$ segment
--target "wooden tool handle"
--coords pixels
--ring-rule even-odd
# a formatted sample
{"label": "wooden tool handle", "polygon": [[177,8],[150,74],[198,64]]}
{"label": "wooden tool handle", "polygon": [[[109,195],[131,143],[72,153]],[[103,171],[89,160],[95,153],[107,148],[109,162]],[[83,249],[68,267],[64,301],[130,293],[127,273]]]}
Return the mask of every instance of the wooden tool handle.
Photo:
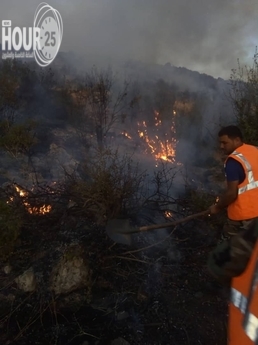
{"label": "wooden tool handle", "polygon": [[181,223],[186,222],[190,220],[194,219],[198,217],[208,215],[210,211],[206,210],[192,215],[175,221],[174,222],[170,222],[145,226],[138,228],[138,231],[142,232],[143,231],[155,230],[156,229],[165,228],[175,226]]}

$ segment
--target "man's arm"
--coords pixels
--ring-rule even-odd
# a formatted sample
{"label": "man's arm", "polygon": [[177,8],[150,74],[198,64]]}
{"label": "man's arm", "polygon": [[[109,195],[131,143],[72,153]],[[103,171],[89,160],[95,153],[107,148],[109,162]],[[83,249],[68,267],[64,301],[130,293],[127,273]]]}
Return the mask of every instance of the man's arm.
{"label": "man's arm", "polygon": [[227,189],[225,193],[220,197],[218,202],[216,205],[212,205],[209,209],[210,214],[214,214],[218,213],[236,200],[238,196],[238,186],[243,182],[245,178],[245,174],[244,170],[242,166],[239,162],[232,158],[229,158],[227,162],[225,171],[227,180]]}
{"label": "man's arm", "polygon": [[238,180],[236,181],[227,181],[227,189],[225,193],[220,197],[218,203],[209,207],[209,209],[208,209],[210,214],[217,214],[236,200],[238,196],[238,188],[239,182]]}
{"label": "man's arm", "polygon": [[237,181],[227,181],[227,189],[225,193],[220,197],[218,202],[216,205],[216,207],[220,210],[224,209],[236,200],[238,196],[238,190],[239,180],[235,180]]}

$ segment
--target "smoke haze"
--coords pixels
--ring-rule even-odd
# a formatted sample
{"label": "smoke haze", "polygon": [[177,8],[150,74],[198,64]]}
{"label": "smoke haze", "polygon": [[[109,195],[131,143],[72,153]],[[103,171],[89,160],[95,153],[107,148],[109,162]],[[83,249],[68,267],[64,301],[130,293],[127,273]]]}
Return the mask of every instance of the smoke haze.
{"label": "smoke haze", "polygon": [[[187,0],[87,0],[61,0],[52,0],[48,3],[57,9],[63,18],[64,28],[63,40],[61,48],[62,51],[71,51],[85,55],[85,59],[109,61],[114,62],[121,59],[133,59],[148,63],[157,63],[162,64],[169,62],[175,66],[181,66],[217,77],[229,78],[231,69],[236,67],[238,57],[242,63],[251,63],[257,43],[258,21],[257,22],[258,4],[257,0],[248,0],[244,2],[239,0],[196,0],[191,2]],[[32,26],[35,11],[40,1],[32,0],[1,0],[0,8],[1,20],[12,20],[12,26]]]}

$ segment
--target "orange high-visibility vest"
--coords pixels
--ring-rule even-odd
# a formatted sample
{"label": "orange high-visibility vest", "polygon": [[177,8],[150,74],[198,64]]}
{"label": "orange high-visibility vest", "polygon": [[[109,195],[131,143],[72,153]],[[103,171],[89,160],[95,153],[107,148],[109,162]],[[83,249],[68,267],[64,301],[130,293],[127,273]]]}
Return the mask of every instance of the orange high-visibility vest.
{"label": "orange high-visibility vest", "polygon": [[258,196],[258,150],[255,146],[244,144],[236,149],[233,153],[229,155],[227,159],[231,157],[241,163],[244,169],[245,173],[245,179],[238,187],[238,197],[233,203],[228,206],[227,211],[229,219],[238,221],[251,219],[257,217],[258,217],[258,208],[257,204]]}
{"label": "orange high-visibility vest", "polygon": [[258,345],[258,239],[252,255],[245,272],[238,277],[232,279],[231,298],[229,308],[229,324],[228,331],[229,345]]}

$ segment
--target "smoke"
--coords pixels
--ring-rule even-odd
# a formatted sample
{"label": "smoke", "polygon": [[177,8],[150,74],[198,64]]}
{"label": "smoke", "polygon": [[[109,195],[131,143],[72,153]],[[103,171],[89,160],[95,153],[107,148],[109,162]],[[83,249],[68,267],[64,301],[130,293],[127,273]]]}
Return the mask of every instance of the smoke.
{"label": "smoke", "polygon": [[[230,111],[226,108],[227,104],[221,92],[226,83],[220,80],[190,72],[184,69],[176,69],[168,65],[164,66],[155,66],[155,64],[163,64],[169,61],[172,66],[184,66],[192,70],[196,70],[217,76],[229,77],[230,69],[234,67],[239,57],[244,62],[252,52],[253,46],[253,34],[256,30],[256,19],[254,14],[258,8],[257,2],[249,0],[243,5],[240,1],[228,1],[217,0],[188,2],[187,0],[162,0],[158,2],[153,0],[98,0],[78,1],[53,0],[49,3],[60,12],[63,19],[64,29],[61,51],[70,51],[76,55],[85,56],[75,63],[74,68],[91,67],[93,63],[107,67],[111,62],[116,68],[122,60],[137,60],[142,62],[128,63],[126,72],[132,76],[131,80],[137,79],[139,89],[145,104],[141,104],[143,111],[140,115],[145,121],[156,108],[155,100],[157,88],[156,81],[160,78],[166,81],[166,91],[170,83],[176,84],[175,94],[186,90],[193,93],[202,92],[206,105],[198,111],[202,112],[203,130],[198,126],[193,127],[186,123],[185,127],[189,127],[189,133],[177,146],[176,150],[181,162],[195,163],[196,159],[205,161],[210,154],[210,147],[205,145],[200,152],[193,145],[193,139],[200,137],[203,131],[207,131],[208,135],[216,131],[220,118],[226,118]],[[2,18],[12,20],[12,26],[32,26],[34,13],[38,5],[38,0],[25,0],[21,2],[12,0],[3,0],[0,6]],[[40,112],[42,119],[46,119],[54,125],[55,120],[66,121],[64,117],[65,107],[52,107],[51,102],[41,102],[47,98],[42,97],[39,90],[35,89],[35,96],[43,106]],[[132,126],[137,132],[137,118],[124,124],[118,130],[128,129],[129,134],[134,135],[129,130]],[[124,151],[134,151],[135,147],[124,146]],[[122,146],[124,142],[118,143]],[[151,83],[146,84],[146,80]]]}
{"label": "smoke", "polygon": [[[208,1],[200,0],[193,1],[183,0],[105,0],[76,0],[72,1],[64,0],[51,0],[50,4],[59,10],[62,16],[64,24],[64,32],[61,50],[85,55],[84,62],[113,62],[126,59],[140,60],[146,63],[157,63],[162,64],[169,62],[175,66],[181,66],[217,77],[228,78],[232,68],[236,67],[238,57],[244,63],[250,63],[257,43],[257,22],[258,4],[257,0],[248,0],[244,2],[239,0],[212,0]],[[2,0],[0,6],[2,19],[11,19],[14,25],[24,26],[32,25],[34,13],[40,1],[33,0]]]}

